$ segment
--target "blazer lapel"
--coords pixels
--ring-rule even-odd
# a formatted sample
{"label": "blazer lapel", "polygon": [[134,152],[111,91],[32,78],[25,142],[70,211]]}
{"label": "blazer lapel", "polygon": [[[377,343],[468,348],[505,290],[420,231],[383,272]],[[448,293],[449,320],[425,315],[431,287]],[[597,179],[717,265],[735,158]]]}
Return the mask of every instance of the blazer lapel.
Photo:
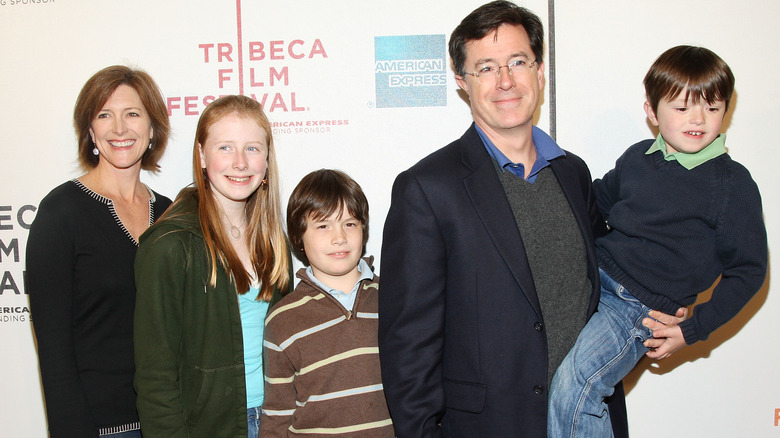
{"label": "blazer lapel", "polygon": [[521,236],[503,188],[498,178],[494,165],[473,125],[461,139],[463,164],[474,171],[463,180],[465,189],[472,202],[479,217],[491,238],[493,244],[503,259],[529,304],[540,319],[542,315]]}

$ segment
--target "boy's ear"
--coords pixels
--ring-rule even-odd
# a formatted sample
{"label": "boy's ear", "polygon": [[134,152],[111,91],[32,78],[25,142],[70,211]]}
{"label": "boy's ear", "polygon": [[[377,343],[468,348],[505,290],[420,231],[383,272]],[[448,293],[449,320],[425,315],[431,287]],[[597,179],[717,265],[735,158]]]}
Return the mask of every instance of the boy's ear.
{"label": "boy's ear", "polygon": [[648,118],[652,124],[654,126],[658,127],[659,125],[655,112],[653,111],[652,107],[648,101],[645,101],[644,105],[644,109],[646,113]]}

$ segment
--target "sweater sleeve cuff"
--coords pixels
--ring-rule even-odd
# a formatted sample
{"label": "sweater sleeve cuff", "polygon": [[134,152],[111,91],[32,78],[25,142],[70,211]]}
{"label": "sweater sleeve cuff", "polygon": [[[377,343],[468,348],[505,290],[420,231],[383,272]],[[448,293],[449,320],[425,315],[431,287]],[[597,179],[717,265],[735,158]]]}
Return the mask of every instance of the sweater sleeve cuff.
{"label": "sweater sleeve cuff", "polygon": [[688,346],[700,340],[704,340],[700,336],[696,327],[692,319],[687,319],[679,324],[685,341]]}

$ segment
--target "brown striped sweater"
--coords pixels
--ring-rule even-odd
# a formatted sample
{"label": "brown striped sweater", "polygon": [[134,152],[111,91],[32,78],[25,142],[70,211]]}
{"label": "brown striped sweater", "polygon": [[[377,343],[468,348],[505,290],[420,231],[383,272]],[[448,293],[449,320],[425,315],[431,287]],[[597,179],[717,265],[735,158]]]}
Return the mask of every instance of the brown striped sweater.
{"label": "brown striped sweater", "polygon": [[353,311],[346,310],[333,296],[314,285],[302,269],[296,274],[301,281],[294,291],[276,304],[266,318],[264,347],[265,377],[265,397],[259,437],[316,437],[329,436],[352,437],[394,437],[394,432],[382,387],[378,349],[378,276],[362,281],[358,289]]}

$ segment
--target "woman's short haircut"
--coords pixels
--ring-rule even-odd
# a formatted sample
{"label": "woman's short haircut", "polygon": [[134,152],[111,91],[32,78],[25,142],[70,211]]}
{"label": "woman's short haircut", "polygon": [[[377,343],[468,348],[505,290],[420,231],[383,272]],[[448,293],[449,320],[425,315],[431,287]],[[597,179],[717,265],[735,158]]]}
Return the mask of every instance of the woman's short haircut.
{"label": "woman's short haircut", "polygon": [[94,146],[90,134],[90,128],[93,121],[116,89],[121,85],[126,85],[131,87],[137,92],[144,107],[149,116],[153,132],[151,147],[146,150],[141,161],[141,169],[157,172],[160,168],[158,163],[166,148],[170,132],[170,124],[166,105],[159,87],[147,73],[141,70],[119,65],[115,65],[103,69],[93,75],[85,84],[81,90],[74,108],[74,126],[78,140],[78,157],[81,167],[87,171],[97,166],[99,157],[92,153]]}

